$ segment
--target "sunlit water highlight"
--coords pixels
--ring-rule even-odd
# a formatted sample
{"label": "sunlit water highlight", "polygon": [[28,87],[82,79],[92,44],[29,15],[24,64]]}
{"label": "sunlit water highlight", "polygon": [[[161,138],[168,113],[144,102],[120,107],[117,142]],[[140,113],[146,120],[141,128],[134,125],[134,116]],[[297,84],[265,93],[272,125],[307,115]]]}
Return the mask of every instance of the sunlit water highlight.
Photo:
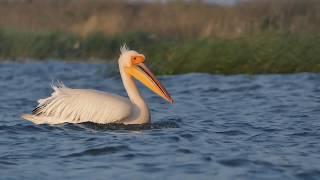
{"label": "sunlit water highlight", "polygon": [[51,92],[50,85],[53,80],[62,80],[68,87],[81,88],[91,88],[126,95],[118,75],[110,72],[107,65],[93,64],[47,62],[22,64],[10,63],[0,64],[0,179],[151,179],[273,179],[320,179],[320,74],[269,75],[249,76],[245,75],[225,76],[202,74],[191,74],[161,77],[160,79],[177,102],[172,106],[144,88],[140,88],[152,111],[152,124],[140,126],[123,126],[111,125],[105,126],[90,124],[49,126],[45,125],[35,125],[23,120],[19,116],[32,110],[36,105],[36,100],[48,96]]}

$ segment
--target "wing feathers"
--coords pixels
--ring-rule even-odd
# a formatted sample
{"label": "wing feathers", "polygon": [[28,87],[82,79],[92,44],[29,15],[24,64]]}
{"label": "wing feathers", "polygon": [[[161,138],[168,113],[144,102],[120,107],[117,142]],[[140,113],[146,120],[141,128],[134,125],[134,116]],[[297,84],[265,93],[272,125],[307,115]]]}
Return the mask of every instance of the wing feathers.
{"label": "wing feathers", "polygon": [[115,95],[103,92],[92,90],[73,89],[65,87],[62,83],[58,86],[52,86],[54,91],[51,96],[45,99],[39,99],[39,104],[32,112],[34,118],[37,118],[37,121],[42,118],[45,121],[42,123],[54,124],[66,122],[72,123],[91,122],[100,123],[104,124],[107,123],[118,122],[127,118],[131,113],[132,105],[130,101],[122,97]]}

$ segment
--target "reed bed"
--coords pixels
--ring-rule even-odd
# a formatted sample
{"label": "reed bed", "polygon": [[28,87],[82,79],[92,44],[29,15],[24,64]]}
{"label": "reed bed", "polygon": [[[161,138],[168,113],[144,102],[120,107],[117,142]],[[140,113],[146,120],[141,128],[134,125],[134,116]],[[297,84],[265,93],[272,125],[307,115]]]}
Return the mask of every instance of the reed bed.
{"label": "reed bed", "polygon": [[30,58],[39,60],[52,59],[87,61],[93,60],[110,61],[117,59],[120,45],[126,42],[129,46],[147,55],[149,63],[158,74],[172,74],[194,72],[201,72],[223,74],[233,74],[244,73],[248,74],[271,73],[320,72],[320,1],[316,0],[243,0],[234,5],[226,6],[214,4],[206,4],[200,1],[171,1],[163,3],[157,1],[150,3],[121,1],[85,0],[0,0],[0,59],[23,61]]}
{"label": "reed bed", "polygon": [[314,0],[243,0],[234,5],[229,6],[225,6],[214,4],[207,4],[200,1],[193,1],[189,2],[179,1],[168,1],[168,3],[162,3],[158,1],[151,3],[144,3],[140,1],[110,0],[0,0],[0,28],[12,29],[26,31],[56,31],[71,32],[83,36],[87,36],[93,33],[100,32],[106,35],[113,35],[131,32],[141,31],[150,33],[156,36],[176,38],[213,38],[217,37],[226,38],[236,38],[245,34],[275,31],[294,33],[316,33],[320,32],[320,1]]}

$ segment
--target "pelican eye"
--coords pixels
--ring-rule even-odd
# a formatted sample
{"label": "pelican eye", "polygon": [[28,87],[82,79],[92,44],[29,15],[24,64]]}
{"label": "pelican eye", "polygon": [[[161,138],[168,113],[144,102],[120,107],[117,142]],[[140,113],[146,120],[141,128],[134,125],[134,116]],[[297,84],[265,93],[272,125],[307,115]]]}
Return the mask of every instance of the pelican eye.
{"label": "pelican eye", "polygon": [[144,56],[132,56],[131,59],[132,64],[137,65],[135,64],[143,63],[145,59]]}

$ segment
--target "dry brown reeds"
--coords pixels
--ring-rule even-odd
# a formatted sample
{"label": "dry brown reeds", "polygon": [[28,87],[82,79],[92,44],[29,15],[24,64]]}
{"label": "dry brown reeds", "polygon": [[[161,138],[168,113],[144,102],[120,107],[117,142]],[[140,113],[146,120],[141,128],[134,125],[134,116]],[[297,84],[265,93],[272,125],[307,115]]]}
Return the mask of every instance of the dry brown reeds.
{"label": "dry brown reeds", "polygon": [[293,33],[316,33],[320,32],[320,1],[316,0],[244,0],[232,6],[225,6],[213,4],[207,4],[196,1],[187,3],[182,1],[177,1],[165,3],[157,2],[151,3],[133,2],[110,0],[0,0],[0,28],[4,29],[6,28],[24,31],[51,31],[56,30],[76,33],[85,36],[94,32],[102,32],[107,35],[121,34],[126,32],[139,31],[149,32],[160,37],[174,37],[195,38],[218,37],[229,38],[238,37],[244,34],[256,33],[268,31],[277,31]]}

